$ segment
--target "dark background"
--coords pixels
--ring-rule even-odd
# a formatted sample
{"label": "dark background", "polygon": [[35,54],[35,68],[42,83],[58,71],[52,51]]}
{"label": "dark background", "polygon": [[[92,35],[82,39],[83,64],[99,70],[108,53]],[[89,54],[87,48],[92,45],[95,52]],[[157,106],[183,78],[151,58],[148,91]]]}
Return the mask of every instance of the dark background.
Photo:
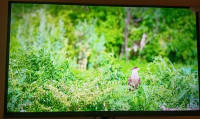
{"label": "dark background", "polygon": [[[198,0],[167,0],[165,1],[157,0],[115,0],[56,0],[58,3],[58,1],[64,3],[83,3],[102,4],[115,4],[132,5],[136,5],[159,6],[170,6],[189,7],[197,7],[199,10],[200,12],[200,1]],[[7,25],[8,5],[8,1],[12,1],[10,0],[0,0],[0,119],[3,118],[4,102],[4,91],[5,73],[6,51],[7,31]],[[184,119],[188,118],[199,119],[200,117],[200,116],[191,116],[193,117],[187,116],[186,117],[180,116],[175,116],[171,117],[163,116],[161,117],[115,117],[118,119],[127,118],[125,119],[133,118],[137,118],[141,119],[145,118],[150,119],[161,119],[159,118],[165,119],[169,118],[174,119]],[[40,2],[55,2],[55,0],[40,0]],[[27,0],[11,0],[14,1],[29,1]],[[90,119],[90,117],[84,117],[85,118]],[[200,13],[198,13],[199,18],[200,17]],[[39,2],[36,0],[32,0],[37,2]],[[199,32],[198,34],[200,34],[200,29]],[[200,23],[200,19],[198,22]],[[79,117],[79,118],[83,118],[83,117]]]}

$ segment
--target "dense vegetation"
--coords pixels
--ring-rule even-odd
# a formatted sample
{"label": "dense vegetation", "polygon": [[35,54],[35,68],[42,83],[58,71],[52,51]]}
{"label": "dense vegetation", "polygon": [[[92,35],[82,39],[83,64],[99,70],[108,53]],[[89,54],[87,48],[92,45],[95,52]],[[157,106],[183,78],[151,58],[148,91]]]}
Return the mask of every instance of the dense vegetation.
{"label": "dense vegetation", "polygon": [[[195,14],[188,9],[162,8],[137,8],[90,6],[53,5],[31,4],[16,4],[12,5],[11,16],[10,49],[8,91],[7,107],[9,112],[40,112],[93,111],[117,111],[121,110],[138,111],[162,110],[163,106],[167,108],[177,108],[178,110],[193,109],[199,108],[199,93],[197,55],[197,48],[196,31]],[[129,91],[128,79],[131,74],[131,68],[136,66],[140,68],[139,75],[141,79],[141,83],[137,90]]]}

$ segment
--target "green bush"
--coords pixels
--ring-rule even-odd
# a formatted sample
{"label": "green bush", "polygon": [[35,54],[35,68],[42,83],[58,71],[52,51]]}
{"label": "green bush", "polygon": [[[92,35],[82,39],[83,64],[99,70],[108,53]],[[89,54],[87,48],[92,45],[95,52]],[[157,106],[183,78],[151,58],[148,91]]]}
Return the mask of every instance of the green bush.
{"label": "green bush", "polygon": [[[59,63],[61,65],[55,65],[55,59],[51,58],[51,54],[44,50],[36,50],[32,51],[29,51],[25,53],[21,53],[18,57],[22,57],[10,61],[11,65],[10,66],[9,75],[8,96],[8,111],[44,112],[57,111],[118,111],[122,110],[137,111],[144,111],[161,110],[161,106],[163,105],[168,108],[175,108],[177,107],[181,110],[188,108],[196,109],[199,105],[198,84],[197,71],[191,67],[176,69],[172,63],[166,58],[156,57],[152,63],[145,65],[146,69],[140,70],[139,74],[141,78],[141,85],[139,85],[138,89],[133,91],[128,91],[131,87],[127,84],[129,73],[123,73],[119,65],[113,65],[117,61],[112,58],[114,56],[107,57],[106,62],[96,69],[80,70],[73,69],[67,59]],[[16,55],[12,55],[11,57],[16,57]]]}

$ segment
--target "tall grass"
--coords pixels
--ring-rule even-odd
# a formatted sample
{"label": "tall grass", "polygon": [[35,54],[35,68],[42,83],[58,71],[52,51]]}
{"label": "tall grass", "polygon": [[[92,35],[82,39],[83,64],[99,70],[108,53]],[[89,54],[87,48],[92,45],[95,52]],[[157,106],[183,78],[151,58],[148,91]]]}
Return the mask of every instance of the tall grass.
{"label": "tall grass", "polygon": [[[98,68],[90,68],[87,70],[77,70],[76,64],[77,63],[66,58],[62,58],[62,60],[57,60],[55,56],[51,53],[43,49],[41,50],[36,50],[33,49],[25,51],[19,50],[11,54],[10,58],[8,88],[8,103],[7,107],[9,112],[54,112],[77,111],[118,111],[122,110],[137,111],[146,111],[161,110],[162,105],[168,108],[174,108],[178,107],[179,110],[194,109],[199,108],[199,103],[198,70],[189,66],[180,68],[176,68],[168,59],[160,57],[156,57],[153,62],[149,63],[138,60],[130,62],[129,63],[114,59],[113,54],[102,53],[102,57],[98,58]],[[130,75],[132,66],[142,67],[139,73],[141,80],[141,85],[139,85],[138,89],[131,92],[127,82]]]}

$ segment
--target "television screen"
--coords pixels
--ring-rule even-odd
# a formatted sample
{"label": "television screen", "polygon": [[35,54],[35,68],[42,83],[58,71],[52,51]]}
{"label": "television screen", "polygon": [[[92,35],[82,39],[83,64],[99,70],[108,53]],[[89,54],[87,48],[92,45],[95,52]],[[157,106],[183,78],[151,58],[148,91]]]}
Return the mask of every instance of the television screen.
{"label": "television screen", "polygon": [[7,82],[6,111],[22,113],[31,112],[91,112],[100,111],[104,112],[131,111],[174,111],[199,110],[199,87],[198,68],[197,45],[196,14],[187,8],[145,7],[96,5],[58,4],[18,3],[13,2],[10,8],[9,35],[8,42],[9,48],[8,55]]}

